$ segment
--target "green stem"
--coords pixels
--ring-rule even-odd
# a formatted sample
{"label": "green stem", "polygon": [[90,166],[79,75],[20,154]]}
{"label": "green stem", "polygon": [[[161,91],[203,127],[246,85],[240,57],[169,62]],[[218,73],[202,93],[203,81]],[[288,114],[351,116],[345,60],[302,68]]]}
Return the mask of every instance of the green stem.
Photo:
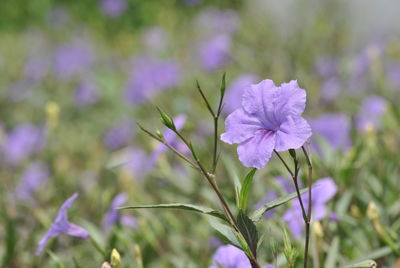
{"label": "green stem", "polygon": [[304,155],[305,155],[308,167],[308,189],[309,187],[308,194],[308,208],[307,215],[306,220],[307,218],[306,225],[306,237],[305,244],[304,259],[303,268],[307,268],[308,257],[308,253],[310,236],[310,225],[312,213],[312,174],[313,170],[311,156],[311,150],[309,154],[303,145],[302,148]]}

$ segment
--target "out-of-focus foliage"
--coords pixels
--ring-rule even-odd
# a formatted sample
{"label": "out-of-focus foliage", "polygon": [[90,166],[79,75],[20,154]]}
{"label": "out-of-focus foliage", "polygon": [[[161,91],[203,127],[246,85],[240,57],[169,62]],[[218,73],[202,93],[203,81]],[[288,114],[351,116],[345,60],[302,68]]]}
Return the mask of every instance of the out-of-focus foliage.
{"label": "out-of-focus foliage", "polygon": [[[213,124],[196,89],[196,78],[213,105],[217,105],[221,74],[227,72],[226,108],[240,105],[241,91],[246,84],[270,77],[278,84],[294,79],[307,91],[307,108],[304,114],[312,126],[314,137],[312,142],[315,179],[331,177],[337,186],[337,193],[325,205],[323,219],[313,222],[311,243],[312,267],[342,267],[373,258],[382,267],[393,267],[399,263],[400,203],[399,197],[400,99],[400,41],[395,32],[372,32],[367,36],[358,35],[352,27],[354,7],[342,1],[250,1],[128,0],[118,8],[105,11],[101,1],[22,0],[2,2],[0,12],[0,267],[101,267],[115,247],[121,256],[121,267],[187,267],[208,267],[218,246],[226,243],[222,236],[209,226],[206,216],[177,210],[129,210],[113,214],[110,209],[122,206],[170,203],[188,203],[220,209],[217,199],[201,175],[136,128],[135,121],[154,131],[158,129],[185,155],[189,150],[163,128],[155,105],[176,117],[185,136],[189,137],[207,167],[212,166]],[[257,225],[262,243],[258,253],[261,264],[273,263],[276,252],[278,267],[285,267],[282,215],[293,205],[289,203],[266,213]],[[287,172],[274,157],[265,169],[258,171],[253,179],[247,203],[248,211],[253,212],[267,202],[286,194]],[[51,240],[41,255],[35,256],[37,244],[53,221],[61,204],[76,191],[80,194],[69,211],[70,220],[89,231],[91,239],[82,240],[62,235]],[[250,171],[240,164],[234,147],[223,144],[216,178],[229,203],[234,207],[237,183]],[[298,249],[296,268],[300,266],[302,239],[294,238],[289,228],[292,246]],[[368,217],[367,210],[374,202],[377,217]]]}

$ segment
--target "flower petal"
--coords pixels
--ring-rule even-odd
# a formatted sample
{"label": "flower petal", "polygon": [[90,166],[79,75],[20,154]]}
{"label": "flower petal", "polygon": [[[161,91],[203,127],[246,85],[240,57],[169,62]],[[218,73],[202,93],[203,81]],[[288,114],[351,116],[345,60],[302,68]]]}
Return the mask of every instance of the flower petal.
{"label": "flower petal", "polygon": [[282,122],[287,116],[299,117],[303,112],[305,108],[306,102],[306,94],[305,90],[300,88],[296,80],[293,80],[288,83],[282,83],[277,92],[275,96],[274,105],[274,109],[276,117]]}
{"label": "flower petal", "polygon": [[242,142],[254,136],[256,131],[262,129],[261,122],[254,116],[246,113],[241,107],[227,117],[225,124],[226,132],[221,135],[221,140],[229,144]]}
{"label": "flower petal", "polygon": [[288,116],[285,122],[281,125],[279,129],[276,133],[276,140],[275,149],[278,151],[285,151],[291,149],[296,149],[301,147],[307,140],[312,135],[311,128],[305,119],[301,117],[295,118]]}
{"label": "flower petal", "polygon": [[313,185],[312,194],[313,206],[319,204],[324,204],[334,197],[338,189],[337,185],[335,183],[332,178],[326,177],[328,178],[323,178],[319,180]]}
{"label": "flower petal", "polygon": [[256,113],[261,112],[265,114],[265,111],[273,111],[273,104],[274,96],[277,90],[277,88],[272,80],[266,79],[257,84],[250,85],[246,88],[242,98],[242,105],[245,111],[249,113]]}
{"label": "flower petal", "polygon": [[269,160],[272,154],[273,149],[275,144],[275,133],[271,131],[260,130],[262,131],[257,131],[253,137],[242,143],[238,146],[237,150],[239,157],[239,159],[245,167],[254,167],[260,169],[264,167]]}
{"label": "flower petal", "polygon": [[69,223],[67,230],[64,232],[67,234],[74,237],[78,237],[84,239],[88,238],[89,237],[89,233],[82,227],[72,223]]}

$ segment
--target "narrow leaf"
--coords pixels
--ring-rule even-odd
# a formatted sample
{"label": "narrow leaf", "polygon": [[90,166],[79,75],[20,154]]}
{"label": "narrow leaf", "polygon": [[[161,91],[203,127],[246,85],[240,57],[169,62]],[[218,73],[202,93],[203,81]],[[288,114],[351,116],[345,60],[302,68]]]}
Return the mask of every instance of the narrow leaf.
{"label": "narrow leaf", "polygon": [[241,249],[242,249],[241,245],[234,233],[230,227],[224,224],[213,218],[210,218],[208,219],[211,227],[217,231],[223,236],[233,245]]}
{"label": "narrow leaf", "polygon": [[328,251],[328,254],[326,259],[325,264],[323,267],[329,268],[333,268],[338,267],[337,264],[337,260],[339,252],[339,238],[336,236],[335,236]]}
{"label": "narrow leaf", "polygon": [[118,208],[119,209],[130,209],[159,208],[176,209],[180,209],[197,212],[209,215],[223,220],[227,222],[227,217],[226,219],[225,215],[218,211],[206,207],[190,204],[174,203],[170,203],[172,204],[164,204],[148,205],[130,206],[126,206]]}
{"label": "narrow leaf", "polygon": [[239,230],[242,234],[246,241],[254,257],[256,257],[257,248],[258,240],[258,234],[257,229],[252,220],[246,215],[241,211],[240,211],[238,216],[237,219],[237,223]]}
{"label": "narrow leaf", "polygon": [[247,207],[248,199],[248,198],[250,191],[251,183],[257,169],[253,168],[246,176],[242,184],[242,185],[239,197],[239,210],[241,210],[245,211]]}
{"label": "narrow leaf", "polygon": [[[279,198],[270,202],[269,202],[262,207],[256,210],[250,217],[254,222],[255,222],[259,221],[264,213],[272,209],[288,202],[297,197],[297,193],[293,193]],[[301,195],[302,194],[308,191],[308,188],[305,188],[300,191]]]}

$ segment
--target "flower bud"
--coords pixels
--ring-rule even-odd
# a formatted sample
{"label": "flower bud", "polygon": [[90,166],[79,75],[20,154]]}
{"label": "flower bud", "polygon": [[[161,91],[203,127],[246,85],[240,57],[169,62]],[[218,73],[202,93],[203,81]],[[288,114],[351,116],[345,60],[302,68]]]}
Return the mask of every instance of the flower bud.
{"label": "flower bud", "polygon": [[113,268],[120,268],[121,266],[121,258],[119,253],[115,248],[112,250],[111,257],[111,264]]}
{"label": "flower bud", "polygon": [[367,217],[371,220],[375,220],[379,218],[379,213],[375,203],[374,202],[370,202],[368,205],[367,210]]}
{"label": "flower bud", "polygon": [[167,127],[172,130],[175,131],[176,129],[175,125],[172,118],[169,116],[158,107],[157,108],[158,112],[159,111],[161,118],[162,123]]}

